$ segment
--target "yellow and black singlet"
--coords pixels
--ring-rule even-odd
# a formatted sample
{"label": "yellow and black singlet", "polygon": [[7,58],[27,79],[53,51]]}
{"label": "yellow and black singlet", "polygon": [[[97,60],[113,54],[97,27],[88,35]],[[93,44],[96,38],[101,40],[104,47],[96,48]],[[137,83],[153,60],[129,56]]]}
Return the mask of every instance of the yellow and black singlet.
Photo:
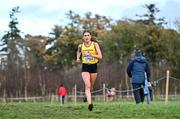
{"label": "yellow and black singlet", "polygon": [[98,59],[91,56],[92,55],[86,56],[84,56],[84,52],[87,52],[93,55],[96,55],[95,43],[92,41],[90,45],[91,46],[86,47],[88,46],[84,46],[86,45],[83,43],[81,48],[82,56],[82,63],[85,64],[94,64],[98,62]]}

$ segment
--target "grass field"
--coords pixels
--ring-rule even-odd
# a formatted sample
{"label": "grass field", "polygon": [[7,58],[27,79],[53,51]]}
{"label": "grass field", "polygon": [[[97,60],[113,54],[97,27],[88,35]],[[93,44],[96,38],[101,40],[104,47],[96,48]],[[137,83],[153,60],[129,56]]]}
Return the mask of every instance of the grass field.
{"label": "grass field", "polygon": [[165,105],[163,101],[155,101],[150,104],[151,105],[144,104],[146,103],[137,105],[132,101],[133,102],[127,101],[121,101],[117,102],[94,102],[94,110],[91,112],[87,110],[87,104],[82,102],[75,105],[74,103],[65,103],[64,105],[60,105],[60,104],[56,102],[52,103],[48,102],[40,102],[32,103],[34,102],[14,103],[0,103],[0,119],[119,119],[121,118],[126,119],[126,118],[137,119],[180,119],[180,101],[169,101],[167,105]]}

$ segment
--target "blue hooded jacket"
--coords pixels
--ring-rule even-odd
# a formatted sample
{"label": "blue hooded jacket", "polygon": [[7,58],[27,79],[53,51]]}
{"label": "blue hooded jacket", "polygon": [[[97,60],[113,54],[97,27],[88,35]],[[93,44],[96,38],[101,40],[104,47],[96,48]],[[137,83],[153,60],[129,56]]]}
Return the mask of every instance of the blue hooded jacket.
{"label": "blue hooded jacket", "polygon": [[140,55],[141,56],[136,56],[133,60],[129,62],[127,69],[127,73],[130,78],[131,76],[132,83],[144,84],[145,80],[145,72],[147,76],[147,81],[150,82],[150,73],[149,66],[145,58],[146,57],[144,57]]}

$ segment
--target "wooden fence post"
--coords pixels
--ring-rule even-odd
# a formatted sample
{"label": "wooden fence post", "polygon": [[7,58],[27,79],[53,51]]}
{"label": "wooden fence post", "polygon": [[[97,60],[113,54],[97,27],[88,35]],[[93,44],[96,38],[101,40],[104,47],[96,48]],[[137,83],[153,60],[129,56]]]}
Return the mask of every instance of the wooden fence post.
{"label": "wooden fence post", "polygon": [[106,100],[106,92],[105,89],[106,91],[105,85],[104,83],[103,86],[103,93],[104,103]]}
{"label": "wooden fence post", "polygon": [[77,98],[77,87],[75,83],[74,92],[74,96],[75,104],[76,106]]}
{"label": "wooden fence post", "polygon": [[169,103],[168,102],[168,97],[169,85],[169,70],[167,70],[166,79],[166,91],[165,100],[165,104]]}

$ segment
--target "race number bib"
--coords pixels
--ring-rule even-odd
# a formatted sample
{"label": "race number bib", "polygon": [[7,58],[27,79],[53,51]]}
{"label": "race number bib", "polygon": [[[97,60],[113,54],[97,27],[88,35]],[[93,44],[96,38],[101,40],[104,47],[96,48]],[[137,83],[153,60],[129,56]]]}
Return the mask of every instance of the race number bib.
{"label": "race number bib", "polygon": [[87,63],[88,62],[93,61],[93,57],[91,56],[85,56],[84,59]]}

